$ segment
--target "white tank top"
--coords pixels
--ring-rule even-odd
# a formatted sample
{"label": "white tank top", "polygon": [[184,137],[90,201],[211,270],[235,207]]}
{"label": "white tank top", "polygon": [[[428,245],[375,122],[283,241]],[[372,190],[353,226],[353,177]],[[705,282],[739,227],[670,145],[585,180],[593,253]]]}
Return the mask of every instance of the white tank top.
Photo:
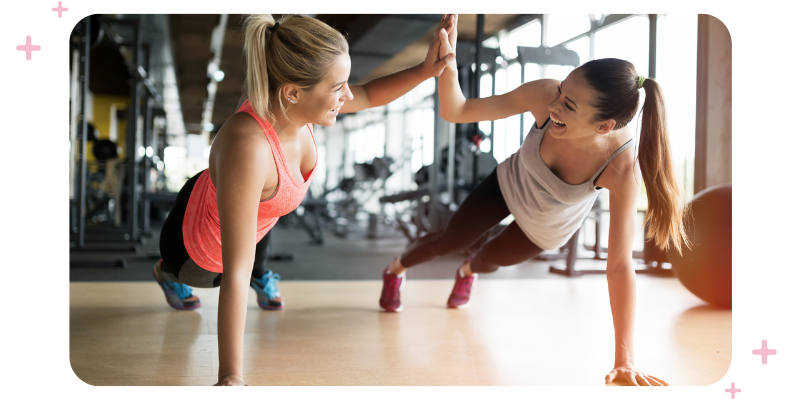
{"label": "white tank top", "polygon": [[589,181],[576,185],[569,184],[561,180],[549,169],[540,156],[540,146],[545,132],[551,123],[549,118],[542,128],[537,128],[535,123],[519,150],[499,165],[497,171],[499,186],[509,209],[521,229],[532,242],[544,250],[552,250],[562,247],[578,229],[594,204],[600,189],[595,187],[595,181],[613,159],[632,143],[632,139],[625,143],[606,160]]}

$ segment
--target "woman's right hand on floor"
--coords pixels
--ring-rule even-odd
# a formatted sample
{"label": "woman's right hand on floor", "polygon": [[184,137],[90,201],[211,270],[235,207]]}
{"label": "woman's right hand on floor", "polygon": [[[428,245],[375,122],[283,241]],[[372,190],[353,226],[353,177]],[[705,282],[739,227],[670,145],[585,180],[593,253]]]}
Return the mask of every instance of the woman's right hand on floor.
{"label": "woman's right hand on floor", "polygon": [[236,375],[228,375],[220,378],[218,382],[213,386],[249,386],[244,382],[243,378]]}

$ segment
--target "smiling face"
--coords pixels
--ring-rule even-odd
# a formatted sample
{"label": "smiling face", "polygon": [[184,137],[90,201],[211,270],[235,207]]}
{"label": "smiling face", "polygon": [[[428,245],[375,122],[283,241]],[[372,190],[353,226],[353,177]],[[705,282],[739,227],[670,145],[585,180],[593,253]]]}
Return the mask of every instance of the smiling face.
{"label": "smiling face", "polygon": [[347,82],[349,78],[351,65],[349,54],[341,54],[331,66],[325,77],[320,82],[310,89],[304,90],[289,90],[288,96],[298,101],[294,104],[288,104],[291,111],[303,120],[317,125],[330,126],[334,125],[339,110],[346,101],[352,100],[353,96]]}
{"label": "smiling face", "polygon": [[574,69],[562,83],[554,94],[554,99],[549,105],[550,117],[552,121],[549,131],[553,138],[572,139],[607,133],[613,129],[615,124],[613,120],[603,121],[595,121],[597,110],[592,106],[594,94],[584,78],[580,69]]}

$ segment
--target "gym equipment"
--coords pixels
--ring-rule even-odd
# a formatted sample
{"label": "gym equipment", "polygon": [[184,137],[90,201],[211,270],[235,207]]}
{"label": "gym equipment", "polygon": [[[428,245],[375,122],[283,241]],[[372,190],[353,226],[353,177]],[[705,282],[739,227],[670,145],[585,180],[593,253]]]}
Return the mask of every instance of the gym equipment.
{"label": "gym equipment", "polygon": [[[601,246],[599,240],[603,228],[601,224],[601,215],[610,211],[602,208],[598,197],[583,224],[570,239],[556,254],[541,254],[533,259],[538,260],[556,260],[565,259],[564,267],[551,266],[549,272],[571,277],[580,276],[584,274],[606,274],[606,269],[598,269],[580,270],[575,268],[576,260],[582,259],[606,260],[605,256],[608,252],[608,248]],[[672,271],[663,267],[663,263],[667,261],[666,253],[658,249],[654,242],[646,240],[642,251],[634,251],[632,255],[638,268],[633,269],[636,273],[660,276],[672,276]],[[595,240],[594,244],[579,243],[581,229],[585,229],[585,221],[594,221]],[[581,250],[590,251],[590,255],[581,255]],[[642,215],[646,212],[639,209],[638,214]]]}
{"label": "gym equipment", "polygon": [[683,255],[679,255],[676,250],[669,251],[669,258],[675,275],[690,292],[710,304],[725,308],[732,308],[732,184],[723,184],[708,188],[698,193],[688,205],[685,219],[691,248],[682,248]]}
{"label": "gym equipment", "polygon": [[[70,161],[71,190],[70,207],[70,267],[125,267],[125,259],[110,259],[101,262],[83,258],[81,254],[93,252],[120,251],[140,252],[140,247],[150,235],[150,219],[154,209],[151,205],[162,200],[152,198],[166,193],[151,185],[152,177],[164,176],[158,163],[163,157],[163,150],[166,146],[165,127],[166,114],[163,108],[163,98],[155,88],[163,77],[160,72],[162,43],[155,32],[164,27],[156,21],[164,16],[133,15],[122,17],[115,15],[93,15],[83,19],[74,28],[70,37],[71,76]],[[88,121],[87,115],[91,105],[87,103],[90,91],[96,95],[130,95],[126,110],[117,112],[117,119],[126,121],[125,140],[118,143],[101,138]],[[89,159],[88,141],[94,141],[91,152],[96,161]],[[159,204],[167,207],[173,200],[167,199]],[[110,112],[105,106],[94,114]]]}
{"label": "gym equipment", "polygon": [[[335,187],[327,190],[317,197],[313,197],[309,191],[303,202],[290,214],[292,218],[280,219],[279,223],[283,225],[299,224],[310,236],[312,244],[320,245],[324,243],[324,230],[328,225],[332,226],[335,234],[340,237],[346,237],[351,230],[353,225],[357,225],[357,215],[365,213],[364,204],[368,202],[382,190],[384,181],[394,173],[395,161],[390,157],[377,157],[367,163],[354,163],[355,176],[342,179]],[[368,237],[376,237],[378,215],[368,213],[369,227]],[[338,195],[338,200],[330,201],[326,198],[331,194]]]}
{"label": "gym equipment", "polygon": [[[430,175],[433,168],[430,164],[422,167],[414,174],[414,180],[419,189],[382,196],[379,200],[382,204],[394,204],[408,201],[412,203],[390,223],[402,232],[411,243],[427,233],[435,232],[443,228],[455,212],[460,204],[477,184],[466,180],[477,174],[477,182],[481,181],[496,168],[497,162],[491,154],[480,152],[474,155],[469,146],[465,144],[466,140],[457,140],[454,155],[454,166],[453,199],[447,192],[446,178],[449,152],[449,148],[443,148],[439,155],[443,161],[440,164],[438,184],[438,196],[431,196],[431,182]],[[438,216],[435,222],[432,217],[434,213]]]}

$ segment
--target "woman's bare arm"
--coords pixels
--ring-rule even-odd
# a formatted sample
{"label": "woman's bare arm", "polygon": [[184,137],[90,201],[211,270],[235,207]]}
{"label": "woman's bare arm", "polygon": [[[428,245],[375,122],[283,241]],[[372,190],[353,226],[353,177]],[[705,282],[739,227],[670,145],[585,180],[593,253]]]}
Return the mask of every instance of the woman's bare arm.
{"label": "woman's bare arm", "polygon": [[447,57],[447,53],[439,57],[441,42],[441,29],[448,31],[453,29],[455,17],[449,14],[443,17],[435,32],[434,37],[429,46],[428,52],[424,61],[418,65],[392,74],[377,78],[363,85],[348,85],[353,95],[353,99],[345,103],[340,110],[341,113],[351,113],[374,107],[382,106],[391,102],[408,92],[426,80],[440,75],[445,66],[454,56]]}
{"label": "woman's bare arm", "polygon": [[[527,111],[532,113],[537,120],[542,119],[547,115],[547,107],[556,95],[556,91],[560,82],[552,79],[544,79],[526,83],[505,94],[481,98],[466,99],[463,94],[458,81],[456,62],[452,61],[447,66],[440,76],[438,84],[441,116],[447,121],[457,123],[466,123],[495,120],[523,113]],[[456,26],[442,41],[439,54],[453,53],[457,36],[457,17]]]}
{"label": "woman's bare arm", "polygon": [[228,136],[225,141],[214,143],[221,146],[214,161],[217,193],[217,200],[220,222],[222,246],[222,255],[224,270],[221,282],[218,313],[219,376],[221,382],[225,376],[243,377],[243,341],[249,286],[255,254],[258,206],[263,188],[268,172],[268,160],[272,157],[268,146],[264,145],[263,136],[241,134],[234,137]]}
{"label": "woman's bare arm", "polygon": [[617,157],[598,180],[598,185],[609,188],[610,206],[610,221],[608,245],[607,279],[615,336],[615,357],[613,369],[606,376],[606,384],[619,377],[631,385],[652,386],[664,386],[668,385],[665,381],[642,372],[634,365],[634,332],[636,309],[636,277],[632,256],[634,240],[637,229],[637,206],[638,196],[641,190],[641,176],[634,160],[633,150],[629,148]]}

